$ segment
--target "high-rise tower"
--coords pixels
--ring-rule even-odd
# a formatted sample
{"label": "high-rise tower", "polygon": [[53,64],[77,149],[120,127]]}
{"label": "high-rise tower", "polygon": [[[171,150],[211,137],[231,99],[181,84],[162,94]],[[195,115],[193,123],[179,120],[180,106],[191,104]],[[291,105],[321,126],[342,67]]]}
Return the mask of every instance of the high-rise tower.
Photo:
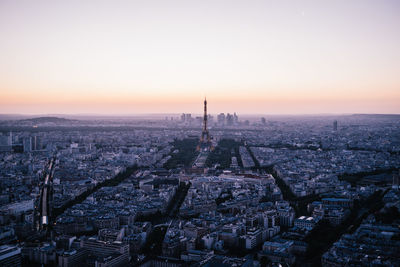
{"label": "high-rise tower", "polygon": [[207,126],[208,119],[207,110],[207,101],[205,98],[204,103],[204,109],[203,126],[202,133],[200,139],[199,146],[198,144],[197,150],[203,150],[207,151],[211,149],[212,147],[211,139]]}
{"label": "high-rise tower", "polygon": [[337,120],[334,120],[333,125],[333,130],[336,131],[337,131],[338,125],[338,124]]}

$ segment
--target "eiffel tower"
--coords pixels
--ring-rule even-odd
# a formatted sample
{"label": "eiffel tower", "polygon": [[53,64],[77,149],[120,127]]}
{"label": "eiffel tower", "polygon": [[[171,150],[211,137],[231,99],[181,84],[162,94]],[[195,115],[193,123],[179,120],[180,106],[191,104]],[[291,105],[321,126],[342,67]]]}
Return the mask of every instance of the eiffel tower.
{"label": "eiffel tower", "polygon": [[197,150],[200,151],[209,151],[213,149],[211,139],[207,126],[208,117],[207,112],[207,101],[205,97],[204,104],[204,109],[203,126],[202,133],[200,139],[199,145],[197,146]]}

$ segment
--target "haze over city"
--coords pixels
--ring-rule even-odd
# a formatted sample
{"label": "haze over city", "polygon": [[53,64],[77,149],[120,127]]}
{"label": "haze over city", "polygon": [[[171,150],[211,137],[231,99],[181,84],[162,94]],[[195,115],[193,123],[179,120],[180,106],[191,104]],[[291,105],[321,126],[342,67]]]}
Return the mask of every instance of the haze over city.
{"label": "haze over city", "polygon": [[103,114],[174,113],[188,112],[201,113],[204,95],[210,100],[209,113],[227,112],[246,114],[395,113],[400,113],[400,36],[397,32],[400,27],[400,3],[396,1],[63,1],[0,1],[0,113],[37,114],[75,114],[80,113]]}
{"label": "haze over city", "polygon": [[400,0],[200,0],[144,0],[71,0],[65,1],[0,0],[0,266],[20,267],[281,267],[400,266]]}

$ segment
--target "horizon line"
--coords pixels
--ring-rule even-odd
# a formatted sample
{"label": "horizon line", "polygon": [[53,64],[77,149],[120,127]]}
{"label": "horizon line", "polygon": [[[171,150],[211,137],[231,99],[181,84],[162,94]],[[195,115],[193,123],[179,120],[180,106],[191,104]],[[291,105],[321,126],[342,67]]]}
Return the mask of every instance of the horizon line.
{"label": "horizon line", "polygon": [[[0,113],[0,116],[42,116],[40,117],[49,116],[94,116],[117,117],[115,116],[122,117],[142,116],[149,115],[153,116],[178,115],[187,114],[198,115],[202,115],[202,113],[179,112],[181,113],[122,113],[118,114],[96,113]],[[400,115],[400,113],[358,113],[354,112],[348,113],[241,113],[233,112],[242,116],[339,116],[362,115]],[[223,112],[223,114],[230,114],[230,112]],[[222,113],[208,113],[218,115]]]}

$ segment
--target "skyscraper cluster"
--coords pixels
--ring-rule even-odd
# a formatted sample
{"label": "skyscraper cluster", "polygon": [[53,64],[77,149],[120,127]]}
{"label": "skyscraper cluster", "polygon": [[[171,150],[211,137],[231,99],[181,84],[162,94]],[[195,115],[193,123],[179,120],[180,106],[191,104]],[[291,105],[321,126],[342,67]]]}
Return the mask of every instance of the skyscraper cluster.
{"label": "skyscraper cluster", "polygon": [[221,126],[229,126],[238,125],[239,123],[239,119],[236,113],[232,114],[228,113],[225,115],[224,113],[220,113],[217,117],[218,125]]}

